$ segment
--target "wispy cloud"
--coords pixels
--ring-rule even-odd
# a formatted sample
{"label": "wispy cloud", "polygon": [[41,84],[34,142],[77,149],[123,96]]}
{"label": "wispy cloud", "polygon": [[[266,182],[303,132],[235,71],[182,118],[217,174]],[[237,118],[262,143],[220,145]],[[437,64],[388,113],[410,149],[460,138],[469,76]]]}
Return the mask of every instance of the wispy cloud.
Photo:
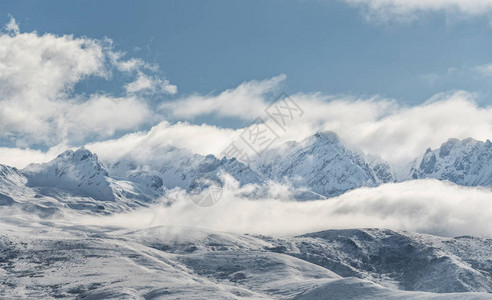
{"label": "wispy cloud", "polygon": [[492,0],[399,0],[343,0],[353,6],[360,8],[364,17],[368,20],[381,23],[392,22],[407,22],[417,20],[425,13],[433,12],[436,13],[444,13],[449,17],[451,16],[457,19],[470,18],[485,16],[492,17]]}
{"label": "wispy cloud", "polygon": [[254,80],[242,83],[235,88],[226,90],[221,92],[217,95],[194,95],[175,101],[161,104],[160,110],[170,112],[173,117],[191,119],[198,116],[209,114],[213,114],[224,117],[233,117],[249,119],[253,119],[259,116],[265,107],[265,99],[267,95],[272,96],[273,91],[279,93],[279,85],[286,79],[286,75],[282,74],[272,78],[260,81]]}
{"label": "wispy cloud", "polygon": [[483,64],[485,65],[481,65],[474,68],[474,70],[480,74],[481,75],[488,76],[486,77],[492,76],[492,64]]}

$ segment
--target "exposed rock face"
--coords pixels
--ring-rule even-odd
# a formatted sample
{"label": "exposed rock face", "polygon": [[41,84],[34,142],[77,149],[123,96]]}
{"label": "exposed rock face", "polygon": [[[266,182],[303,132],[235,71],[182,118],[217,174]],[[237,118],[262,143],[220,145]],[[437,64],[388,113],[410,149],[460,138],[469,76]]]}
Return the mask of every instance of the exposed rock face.
{"label": "exposed rock face", "polygon": [[414,161],[409,173],[412,179],[425,178],[433,178],[441,180],[447,180],[460,185],[471,186],[492,186],[492,144],[489,140],[482,142],[469,138],[464,140],[450,139],[439,148],[434,150],[428,149],[422,158]]}

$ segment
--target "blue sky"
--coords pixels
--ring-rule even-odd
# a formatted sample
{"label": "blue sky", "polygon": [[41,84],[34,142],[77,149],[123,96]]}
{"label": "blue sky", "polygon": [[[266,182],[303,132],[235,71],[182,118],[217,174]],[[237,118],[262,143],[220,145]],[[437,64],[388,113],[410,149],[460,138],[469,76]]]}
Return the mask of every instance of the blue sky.
{"label": "blue sky", "polygon": [[[486,104],[492,95],[491,78],[469,71],[475,67],[492,62],[492,28],[483,17],[454,21],[439,13],[428,14],[417,22],[402,24],[376,24],[365,19],[360,10],[341,1],[319,0],[289,1],[278,0],[256,1],[1,1],[2,23],[7,23],[12,14],[23,30],[99,38],[110,37],[118,48],[152,63],[158,63],[163,74],[179,87],[180,95],[196,92],[207,93],[234,87],[243,81],[268,78],[281,74],[287,74],[286,89],[289,93],[319,91],[331,94],[344,93],[359,95],[377,94],[411,104],[421,103],[437,93],[450,90],[463,89],[479,93],[478,103]],[[82,89],[116,89],[120,86],[111,81],[94,85],[82,85]]]}
{"label": "blue sky", "polygon": [[305,110],[304,118],[295,122],[281,141],[300,140],[319,130],[333,130],[345,142],[369,154],[397,163],[407,162],[430,147],[436,148],[449,138],[474,138],[483,141],[492,137],[492,0],[472,1],[456,0],[295,0],[238,1],[4,1],[0,2],[0,23],[4,24],[0,33],[0,163],[22,167],[28,163],[45,161],[66,149],[85,145],[103,155],[113,156],[115,148],[140,152],[167,144],[204,154],[218,154],[256,117],[265,115],[264,110],[275,96],[284,90]]}

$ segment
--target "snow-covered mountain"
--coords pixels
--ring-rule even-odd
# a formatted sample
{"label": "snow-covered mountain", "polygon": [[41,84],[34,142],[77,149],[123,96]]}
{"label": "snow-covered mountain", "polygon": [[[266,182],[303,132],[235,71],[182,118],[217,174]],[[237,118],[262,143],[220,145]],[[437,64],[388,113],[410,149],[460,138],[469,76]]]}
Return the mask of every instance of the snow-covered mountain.
{"label": "snow-covered mountain", "polygon": [[25,185],[27,182],[27,180],[22,172],[16,168],[3,165],[0,165],[0,191],[5,192],[9,191],[12,187]]}
{"label": "snow-covered mountain", "polygon": [[31,164],[22,170],[28,179],[27,185],[31,187],[40,187],[51,188],[71,192],[72,195],[89,197],[103,201],[114,201],[115,199],[108,176],[108,172],[103,168],[98,159],[97,155],[84,148],[74,151],[69,150],[59,155],[53,160],[47,163],[41,164]]}
{"label": "snow-covered mountain", "polygon": [[266,179],[282,182],[287,182],[297,187],[306,187],[314,192],[327,197],[339,195],[349,190],[364,186],[376,186],[382,183],[394,181],[389,164],[376,159],[371,163],[361,154],[347,148],[333,132],[325,131],[316,134],[300,142],[289,142],[276,148],[268,150],[254,159],[253,168]]}
{"label": "snow-covered mountain", "polygon": [[229,159],[225,158],[219,159],[212,155],[204,156],[192,153],[188,150],[167,146],[154,155],[154,158],[143,163],[132,157],[126,157],[115,162],[107,162],[105,164],[110,176],[136,182],[155,189],[159,189],[163,188],[172,189],[178,187],[188,191],[195,181],[204,178],[217,182],[219,185],[223,183],[222,175],[227,174],[237,180],[240,186],[247,184],[262,184],[263,180],[257,173],[253,171],[246,165],[234,158]]}
{"label": "snow-covered mountain", "polygon": [[178,187],[189,191],[197,180],[204,178],[215,182],[219,185],[223,183],[223,177],[227,174],[238,181],[240,185],[253,183],[262,185],[263,179],[248,167],[235,159],[218,159],[212,155],[204,156],[197,155],[181,149],[170,148],[164,153],[168,156],[160,156],[158,161],[145,164],[137,164],[135,160],[130,158],[123,159],[115,163],[101,163],[97,155],[85,148],[81,148],[75,151],[69,150],[59,155],[51,161],[41,164],[32,164],[21,170],[6,166],[0,165],[0,193],[2,197],[1,203],[8,203],[27,205],[37,205],[41,209],[56,209],[64,207],[95,212],[106,213],[125,211],[141,206],[146,206],[159,200],[166,190]]}
{"label": "snow-covered mountain", "polygon": [[[48,207],[68,205],[84,209],[107,212],[130,209],[134,207],[145,206],[159,198],[168,190],[176,188],[191,191],[200,179],[206,179],[220,185],[224,183],[224,176],[229,175],[241,185],[252,184],[260,187],[271,181],[293,186],[295,198],[305,200],[321,199],[339,195],[347,191],[361,187],[373,187],[389,182],[426,178],[435,178],[469,186],[492,186],[492,145],[490,141],[482,142],[471,139],[460,140],[451,139],[435,150],[428,149],[425,154],[414,161],[404,177],[396,180],[391,165],[376,157],[369,157],[344,145],[333,132],[320,132],[300,142],[288,142],[278,147],[266,151],[253,159],[250,167],[234,158],[217,158],[212,155],[202,156],[183,149],[167,146],[149,155],[152,159],[143,161],[137,157],[126,156],[115,161],[100,161],[97,155],[84,148],[66,151],[46,164],[31,164],[22,170],[0,165],[0,193],[9,197],[24,199],[31,198]],[[255,190],[251,197],[262,191]]]}
{"label": "snow-covered mountain", "polygon": [[[321,132],[299,143],[291,142],[263,153],[250,168],[237,160],[197,155],[185,150],[169,147],[152,156],[153,160],[142,163],[138,157],[125,157],[116,161],[100,161],[97,155],[84,148],[64,152],[48,163],[30,165],[22,170],[0,165],[0,298],[13,299],[70,298],[103,299],[418,299],[492,299],[492,240],[468,236],[447,238],[423,234],[377,229],[329,230],[292,237],[277,237],[227,233],[170,226],[135,230],[122,227],[98,225],[100,215],[132,211],[143,206],[164,207],[171,204],[157,202],[167,190],[177,188],[190,191],[195,180],[205,177],[220,183],[226,173],[241,185],[254,184],[261,186],[271,181],[288,183],[316,194],[332,196],[363,186],[375,186],[396,180],[389,164],[377,158],[370,158],[348,148],[331,132]],[[453,139],[415,161],[412,171],[416,178],[434,178],[453,181],[458,184],[491,186],[491,143],[469,139],[461,141]]]}
{"label": "snow-covered mountain", "polygon": [[425,154],[414,161],[409,172],[409,176],[413,179],[422,178],[435,178],[441,180],[447,180],[460,185],[471,186],[485,186],[492,187],[492,143],[489,139],[485,142],[478,141],[471,138],[468,138],[463,140],[451,139],[442,144],[440,148],[434,150],[428,149]]}

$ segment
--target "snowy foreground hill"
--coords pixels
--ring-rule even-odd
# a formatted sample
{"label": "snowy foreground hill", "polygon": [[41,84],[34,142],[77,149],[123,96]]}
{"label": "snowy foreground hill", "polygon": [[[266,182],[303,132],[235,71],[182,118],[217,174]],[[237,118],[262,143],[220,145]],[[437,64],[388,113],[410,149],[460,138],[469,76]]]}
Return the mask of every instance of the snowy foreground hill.
{"label": "snowy foreground hill", "polygon": [[492,187],[492,143],[467,139],[462,141],[451,139],[436,150],[430,149],[414,160],[405,171],[397,176],[389,164],[379,159],[371,158],[348,148],[332,132],[322,132],[299,142],[291,142],[266,152],[249,166],[233,158],[217,158],[212,155],[203,156],[169,146],[151,161],[143,162],[131,157],[124,157],[116,161],[101,161],[96,154],[84,148],[66,151],[51,161],[43,164],[33,164],[21,169],[0,165],[0,299],[49,299],[53,298],[106,299],[412,299],[492,299],[492,240],[468,236],[446,238],[423,234],[375,229],[328,230],[296,236],[264,236],[218,232],[201,229],[198,222],[187,227],[167,226],[134,229],[98,222],[103,217],[125,218],[122,212],[137,212],[144,207],[170,207],[174,204],[168,194],[178,191],[190,192],[198,180],[204,178],[217,184],[223,184],[225,179],[234,181],[248,201],[255,201],[273,183],[289,187],[295,200],[332,201],[332,197],[357,188],[372,187],[400,181],[427,178],[449,181],[464,186]]}
{"label": "snowy foreground hill", "polygon": [[113,227],[75,225],[49,220],[24,219],[4,216],[0,220],[0,296],[9,299],[48,299],[53,298],[106,299],[380,299],[492,299],[492,240],[471,237],[443,238],[427,235],[376,229],[354,230],[331,230],[299,236],[281,238],[223,233],[196,229],[169,226],[135,230]]}

